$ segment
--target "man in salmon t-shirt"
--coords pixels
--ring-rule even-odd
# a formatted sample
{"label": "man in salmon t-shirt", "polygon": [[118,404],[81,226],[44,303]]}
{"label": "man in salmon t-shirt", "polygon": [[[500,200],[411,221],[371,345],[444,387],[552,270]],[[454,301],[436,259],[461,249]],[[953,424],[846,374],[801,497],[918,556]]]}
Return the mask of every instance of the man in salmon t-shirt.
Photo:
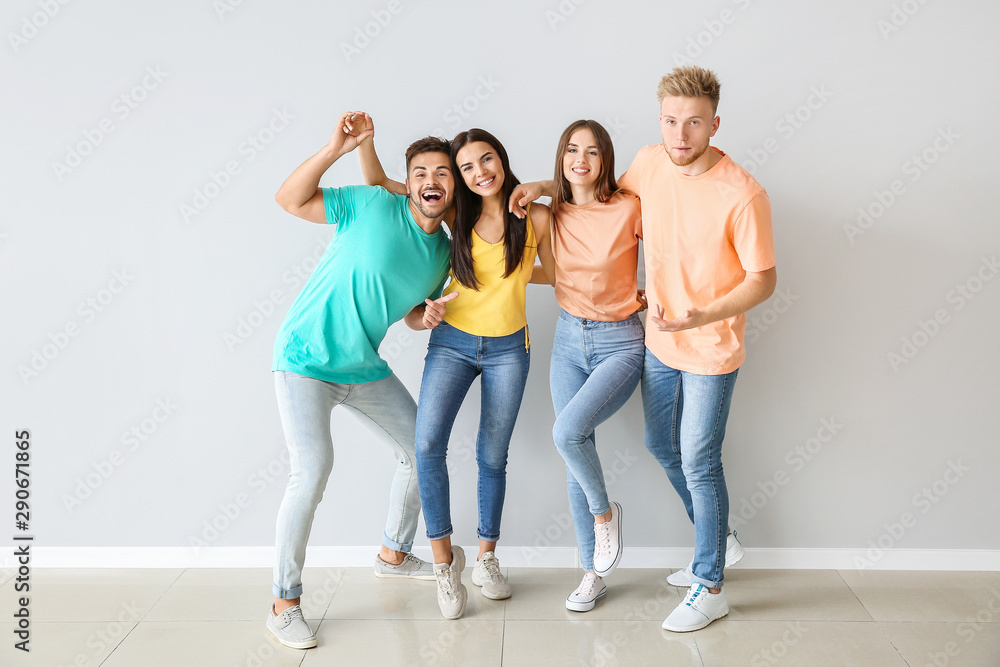
{"label": "man in salmon t-shirt", "polygon": [[661,79],[658,90],[662,144],[643,147],[618,184],[641,197],[647,301],[646,354],[641,386],[645,416],[645,445],[665,470],[695,527],[695,556],[689,567],[670,576],[670,584],[689,587],[686,597],[662,624],[665,629],[680,632],[701,629],[730,611],[722,589],[724,567],[742,557],[742,546],[728,530],[729,501],[721,460],[721,448],[738,369],[745,359],[745,312],[770,297],[776,284],[770,204],[765,190],[727,155],[709,144],[719,127],[718,106],[720,85],[713,72],[691,66],[677,68]]}

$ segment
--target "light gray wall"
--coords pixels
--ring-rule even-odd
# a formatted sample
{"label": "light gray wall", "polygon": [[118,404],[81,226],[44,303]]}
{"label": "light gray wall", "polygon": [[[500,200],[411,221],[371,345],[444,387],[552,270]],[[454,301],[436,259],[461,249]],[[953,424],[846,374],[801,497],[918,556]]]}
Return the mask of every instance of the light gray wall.
{"label": "light gray wall", "polygon": [[[780,292],[752,313],[749,360],[741,371],[726,443],[725,462],[735,518],[749,547],[864,548],[870,541],[912,549],[1000,549],[995,519],[1000,292],[993,149],[997,144],[997,7],[994,3],[894,1],[822,3],[744,0],[699,3],[627,2],[269,2],[228,0],[149,3],[16,0],[3,5],[0,251],[2,438],[24,427],[33,432],[33,530],[49,546],[186,546],[226,506],[245,505],[211,546],[268,546],[286,469],[269,364],[275,332],[330,231],[281,212],[271,197],[291,170],[325,143],[340,112],[360,108],[374,115],[379,149],[389,171],[399,174],[402,149],[417,136],[482,126],[499,135],[522,181],[550,176],[558,134],[576,117],[596,117],[614,134],[620,172],[641,146],[658,141],[657,78],[688,58],[718,71],[724,86],[716,144],[754,172],[772,199]],[[557,528],[566,509],[563,465],[549,438],[552,416],[547,377],[556,306],[550,289],[532,286],[528,299],[534,362],[511,449],[503,544],[533,546],[548,529],[556,546],[574,546],[572,533]],[[598,432],[614,496],[629,512],[629,543],[638,546],[684,546],[694,537],[674,492],[643,447],[639,394]],[[310,542],[319,545],[371,545],[379,542],[392,459],[351,416],[335,412],[336,466]],[[480,395],[472,390],[452,436],[454,516],[459,543],[475,541],[473,439]],[[416,395],[427,335],[396,325],[381,350]],[[352,155],[327,173],[327,185],[358,183],[360,170]],[[0,498],[12,498],[12,445],[3,444]],[[891,528],[907,511],[913,517],[900,533]],[[60,169],[71,149],[89,153]],[[89,489],[90,496],[69,508],[67,498]],[[874,214],[859,225],[859,207]]]}

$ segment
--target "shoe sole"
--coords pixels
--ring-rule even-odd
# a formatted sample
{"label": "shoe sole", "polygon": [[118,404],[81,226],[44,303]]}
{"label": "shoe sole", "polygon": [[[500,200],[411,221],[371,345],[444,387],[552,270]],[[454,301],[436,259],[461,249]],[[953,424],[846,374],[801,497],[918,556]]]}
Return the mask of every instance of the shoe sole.
{"label": "shoe sole", "polygon": [[620,504],[616,502],[612,502],[613,505],[617,507],[618,525],[618,549],[616,557],[613,563],[607,569],[602,571],[595,568],[595,574],[603,578],[608,576],[613,573],[619,564],[623,553],[622,523],[620,518],[621,510]]}
{"label": "shoe sole", "polygon": [[294,642],[281,638],[270,626],[266,625],[266,628],[272,637],[283,646],[295,649],[306,649],[316,647],[318,643],[317,639],[314,639],[302,642]]}
{"label": "shoe sole", "polygon": [[429,575],[414,575],[382,572],[375,570],[374,575],[378,578],[409,580],[430,581],[435,581],[436,579],[433,573]]}
{"label": "shoe sole", "polygon": [[712,618],[708,619],[702,624],[696,626],[682,627],[684,628],[678,627],[668,626],[665,620],[661,627],[668,631],[680,633],[696,631],[705,628],[712,622],[728,615],[729,609],[727,608],[724,612]]}
{"label": "shoe sole", "polygon": [[577,612],[584,612],[592,610],[596,606],[596,601],[604,597],[607,593],[607,588],[605,588],[592,600],[588,602],[571,602],[568,598],[566,601],[566,609]]}

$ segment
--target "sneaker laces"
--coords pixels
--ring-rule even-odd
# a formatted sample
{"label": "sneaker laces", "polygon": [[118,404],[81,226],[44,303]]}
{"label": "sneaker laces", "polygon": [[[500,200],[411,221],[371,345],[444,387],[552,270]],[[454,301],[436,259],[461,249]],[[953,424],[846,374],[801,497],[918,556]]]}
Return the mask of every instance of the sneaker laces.
{"label": "sneaker laces", "polygon": [[279,616],[285,624],[286,626],[297,619],[304,620],[304,616],[300,605],[295,605],[282,611]]}
{"label": "sneaker laces", "polygon": [[700,584],[695,584],[690,587],[686,596],[682,604],[688,606],[694,606],[705,589],[704,585]]}
{"label": "sneaker laces", "polygon": [[492,554],[486,554],[480,561],[482,568],[493,583],[502,583],[504,580],[502,573],[500,572],[498,559]]}
{"label": "sneaker laces", "polygon": [[590,598],[596,583],[597,577],[596,573],[587,572],[584,576],[580,584],[575,592],[576,595],[579,595]]}
{"label": "sneaker laces", "polygon": [[601,554],[608,554],[611,550],[611,538],[609,526],[610,522],[595,523],[595,550]]}
{"label": "sneaker laces", "polygon": [[449,598],[453,598],[456,594],[452,586],[451,567],[450,565],[448,568],[436,570],[435,571],[439,591]]}

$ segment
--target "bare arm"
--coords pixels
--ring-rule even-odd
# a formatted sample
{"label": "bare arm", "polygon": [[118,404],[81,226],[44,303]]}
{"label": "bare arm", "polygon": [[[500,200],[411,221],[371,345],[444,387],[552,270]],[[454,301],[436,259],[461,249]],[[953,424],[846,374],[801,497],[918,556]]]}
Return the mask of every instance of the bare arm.
{"label": "bare arm", "polygon": [[649,319],[660,331],[679,331],[702,326],[720,320],[729,318],[746,312],[755,306],[767,300],[772,294],[776,285],[776,269],[773,267],[761,272],[747,272],[743,282],[725,295],[701,308],[690,308],[682,313],[676,320],[663,320],[664,313],[661,305],[654,304],[651,309]]}
{"label": "bare arm", "polygon": [[532,275],[529,281],[532,284],[545,284],[554,285],[554,280],[551,282],[542,265],[536,264],[533,268]]}
{"label": "bare arm", "polygon": [[285,211],[311,222],[322,224],[327,223],[322,191],[319,187],[319,182],[322,176],[337,160],[357,147],[369,134],[358,136],[348,126],[348,118],[361,112],[347,112],[341,116],[328,144],[298,167],[285,181],[275,196],[275,200]]}
{"label": "bare arm", "polygon": [[[537,252],[538,258],[541,263],[540,269],[544,279],[543,283],[555,284],[555,262],[552,250],[550,230],[551,224],[551,210],[543,204],[536,204],[531,210],[530,222],[533,226],[537,245]],[[535,278],[535,271],[540,268],[536,266],[531,277]]]}
{"label": "bare arm", "polygon": [[358,154],[364,179],[367,185],[380,186],[393,193],[407,195],[407,190],[404,184],[389,178],[386,174],[378,158],[374,143],[374,128],[373,121],[368,114],[364,113],[351,120],[356,128],[360,128],[364,131],[370,130],[372,134],[366,139],[359,143]]}

